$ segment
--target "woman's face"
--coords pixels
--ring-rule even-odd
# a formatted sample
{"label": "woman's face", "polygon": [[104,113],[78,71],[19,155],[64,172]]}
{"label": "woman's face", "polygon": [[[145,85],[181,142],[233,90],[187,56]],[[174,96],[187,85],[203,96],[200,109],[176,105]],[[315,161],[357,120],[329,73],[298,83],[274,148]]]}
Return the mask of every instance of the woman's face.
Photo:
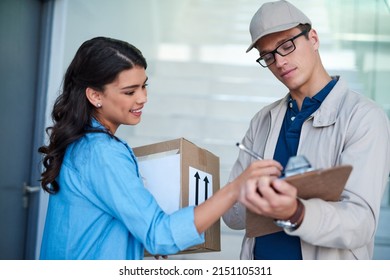
{"label": "woman's face", "polygon": [[122,124],[131,125],[135,125],[140,122],[143,108],[147,100],[147,94],[146,83],[148,79],[144,68],[136,65],[134,68],[120,72],[116,80],[111,83],[106,85],[103,92],[100,92],[100,101],[101,107],[96,110],[96,118],[101,123],[113,134],[115,133],[118,127]]}

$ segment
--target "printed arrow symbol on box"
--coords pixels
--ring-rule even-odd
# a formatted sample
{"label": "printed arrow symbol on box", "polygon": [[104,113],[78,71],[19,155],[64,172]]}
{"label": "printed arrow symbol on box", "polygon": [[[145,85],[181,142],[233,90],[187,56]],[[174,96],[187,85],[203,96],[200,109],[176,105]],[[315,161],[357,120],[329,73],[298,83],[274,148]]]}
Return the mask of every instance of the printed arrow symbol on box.
{"label": "printed arrow symbol on box", "polygon": [[200,177],[197,171],[196,174],[194,176],[196,179],[195,195],[195,204],[197,207],[198,203],[199,187],[199,181]]}
{"label": "printed arrow symbol on box", "polygon": [[206,176],[203,181],[205,182],[205,200],[209,199],[208,198],[208,185],[209,181],[207,177],[208,176]]}

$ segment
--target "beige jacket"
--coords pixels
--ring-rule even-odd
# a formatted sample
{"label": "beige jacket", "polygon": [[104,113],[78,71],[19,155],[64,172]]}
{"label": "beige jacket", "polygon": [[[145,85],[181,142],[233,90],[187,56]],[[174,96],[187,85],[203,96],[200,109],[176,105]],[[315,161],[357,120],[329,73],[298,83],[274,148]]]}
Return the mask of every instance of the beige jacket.
{"label": "beige jacket", "polygon": [[[377,226],[381,201],[390,172],[390,130],[389,119],[381,108],[369,99],[348,89],[346,83],[340,78],[336,85],[323,102],[319,109],[303,123],[298,151],[298,155],[305,155],[314,168],[326,168],[343,164],[350,164],[354,167],[342,195],[341,201],[335,202],[327,202],[320,199],[314,199],[302,200],[306,210],[304,219],[300,227],[294,231],[285,233],[300,237],[303,259],[319,259],[323,260],[350,259],[371,259],[373,255],[374,238]],[[275,148],[287,106],[288,95],[286,97],[264,108],[255,115],[242,142],[265,158],[273,158]],[[245,209],[241,204],[237,203],[223,216],[223,220],[231,229],[245,229]],[[234,180],[254,159],[241,151],[232,169],[229,180]],[[254,239],[244,237],[240,259],[253,259]]]}

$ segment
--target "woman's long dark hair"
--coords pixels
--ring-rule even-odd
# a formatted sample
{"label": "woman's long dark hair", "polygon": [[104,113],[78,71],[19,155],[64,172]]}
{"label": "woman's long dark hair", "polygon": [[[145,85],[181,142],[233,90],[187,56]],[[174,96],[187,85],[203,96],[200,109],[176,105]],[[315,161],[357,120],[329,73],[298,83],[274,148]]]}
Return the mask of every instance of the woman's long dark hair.
{"label": "woman's long dark hair", "polygon": [[44,170],[41,177],[41,184],[43,189],[49,193],[54,194],[59,191],[59,186],[55,180],[58,176],[67,146],[81,137],[86,134],[95,110],[94,106],[87,100],[86,93],[86,88],[89,87],[98,91],[103,91],[105,86],[115,80],[120,72],[138,66],[147,69],[147,63],[141,52],[134,46],[126,42],[110,38],[101,37],[97,37],[87,41],[82,44],[76,53],[65,74],[63,83],[62,92],[56,100],[51,114],[53,125],[47,128],[46,131],[49,136],[49,144],[40,147],[37,151],[44,155],[43,160]]}

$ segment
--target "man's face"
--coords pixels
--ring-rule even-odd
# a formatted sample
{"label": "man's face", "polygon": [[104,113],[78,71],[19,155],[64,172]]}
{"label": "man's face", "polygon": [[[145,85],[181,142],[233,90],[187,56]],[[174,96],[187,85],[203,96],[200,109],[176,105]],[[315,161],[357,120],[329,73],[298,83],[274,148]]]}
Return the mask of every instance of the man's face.
{"label": "man's face", "polygon": [[[312,76],[315,71],[315,67],[320,64],[318,53],[318,40],[316,32],[313,30],[308,31],[309,40],[303,35],[291,40],[293,38],[302,32],[299,28],[293,28],[288,30],[267,35],[257,41],[255,46],[261,57],[277,49],[278,53],[274,53],[275,62],[269,65],[268,67],[277,78],[292,91],[298,90],[311,80]],[[289,53],[284,56],[279,54],[279,53]],[[290,48],[294,49],[290,54],[289,52]]]}

